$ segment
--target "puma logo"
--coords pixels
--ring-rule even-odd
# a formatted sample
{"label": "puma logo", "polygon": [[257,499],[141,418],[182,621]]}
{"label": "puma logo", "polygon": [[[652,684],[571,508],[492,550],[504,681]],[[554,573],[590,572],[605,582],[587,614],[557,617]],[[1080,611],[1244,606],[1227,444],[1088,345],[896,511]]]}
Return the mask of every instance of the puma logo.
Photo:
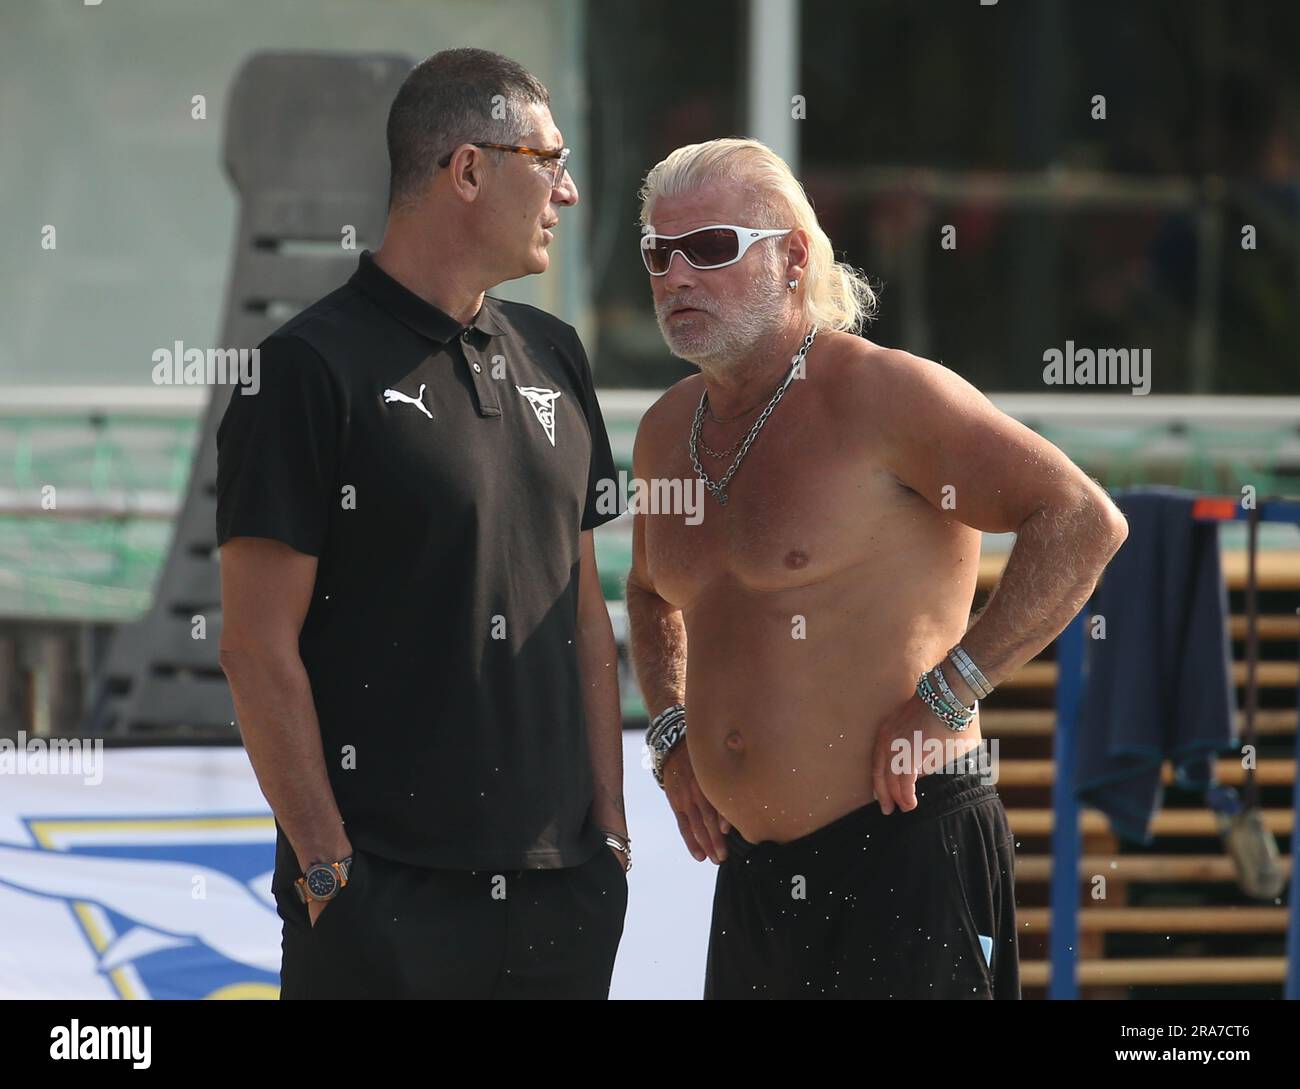
{"label": "puma logo", "polygon": [[383,391],[385,402],[390,403],[400,401],[414,405],[422,411],[428,418],[433,419],[432,415],[422,401],[423,394],[427,385],[422,383],[416,396],[413,398],[397,390],[389,388]]}

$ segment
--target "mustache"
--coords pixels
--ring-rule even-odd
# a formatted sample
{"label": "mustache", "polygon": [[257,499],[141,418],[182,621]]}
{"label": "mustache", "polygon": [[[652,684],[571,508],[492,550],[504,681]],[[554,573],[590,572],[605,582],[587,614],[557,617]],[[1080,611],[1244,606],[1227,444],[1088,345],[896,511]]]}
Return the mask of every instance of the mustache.
{"label": "mustache", "polygon": [[665,296],[664,301],[657,306],[657,314],[660,319],[666,319],[673,309],[685,307],[701,310],[714,316],[718,316],[719,312],[713,301],[682,294]]}

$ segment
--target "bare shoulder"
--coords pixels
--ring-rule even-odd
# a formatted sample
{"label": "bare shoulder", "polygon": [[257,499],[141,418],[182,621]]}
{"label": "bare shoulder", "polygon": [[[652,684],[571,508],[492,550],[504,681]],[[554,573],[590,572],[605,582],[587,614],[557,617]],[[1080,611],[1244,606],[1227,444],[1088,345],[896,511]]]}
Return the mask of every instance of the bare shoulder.
{"label": "bare shoulder", "polygon": [[641,421],[641,426],[653,429],[666,423],[677,424],[682,413],[693,413],[704,388],[703,377],[697,372],[680,379],[660,395],[645,412]]}
{"label": "bare shoulder", "polygon": [[893,395],[922,394],[927,388],[956,381],[969,386],[965,378],[940,363],[898,348],[892,348],[849,333],[831,333],[828,338],[827,353],[819,366],[835,386],[851,394],[862,392]]}
{"label": "bare shoulder", "polygon": [[[996,406],[974,385],[944,364],[901,350],[845,343],[836,362],[841,388],[833,419],[846,424],[838,432],[848,438],[869,429],[873,452],[901,483],[942,511],[949,496],[960,496],[962,523],[987,532],[1012,532],[1047,502],[1074,503],[1084,494],[1106,507],[1105,494],[1054,445]],[[857,413],[858,433],[846,426],[853,413]],[[868,412],[870,428],[860,427]]]}
{"label": "bare shoulder", "polygon": [[666,443],[680,440],[684,427],[688,425],[697,406],[704,387],[703,376],[697,372],[680,380],[666,390],[643,414],[639,423],[635,440],[634,459],[655,456]]}
{"label": "bare shoulder", "polygon": [[912,422],[953,398],[983,397],[974,386],[946,366],[904,350],[881,345],[848,333],[833,333],[828,337],[827,352],[819,367],[824,379],[823,392],[828,406],[833,412],[860,417],[866,411],[885,421]]}

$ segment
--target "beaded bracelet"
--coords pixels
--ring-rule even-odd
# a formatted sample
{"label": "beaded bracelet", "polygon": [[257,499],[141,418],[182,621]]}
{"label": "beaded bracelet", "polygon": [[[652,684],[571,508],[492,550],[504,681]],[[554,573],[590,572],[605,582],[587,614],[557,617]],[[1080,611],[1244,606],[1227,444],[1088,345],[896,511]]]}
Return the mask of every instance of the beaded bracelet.
{"label": "beaded bracelet", "polygon": [[976,704],[970,709],[955,708],[944,699],[935,689],[927,673],[920,674],[917,687],[917,694],[945,725],[956,732],[961,732],[968,728],[975,715],[978,705]]}

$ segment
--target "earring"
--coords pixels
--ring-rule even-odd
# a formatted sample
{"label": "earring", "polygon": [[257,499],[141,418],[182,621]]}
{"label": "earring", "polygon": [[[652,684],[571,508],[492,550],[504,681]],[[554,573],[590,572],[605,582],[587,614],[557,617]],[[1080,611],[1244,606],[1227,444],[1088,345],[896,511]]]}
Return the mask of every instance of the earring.
{"label": "earring", "polygon": [[788,286],[789,290],[793,292],[797,290],[798,283],[797,279],[790,279],[788,282]]}

